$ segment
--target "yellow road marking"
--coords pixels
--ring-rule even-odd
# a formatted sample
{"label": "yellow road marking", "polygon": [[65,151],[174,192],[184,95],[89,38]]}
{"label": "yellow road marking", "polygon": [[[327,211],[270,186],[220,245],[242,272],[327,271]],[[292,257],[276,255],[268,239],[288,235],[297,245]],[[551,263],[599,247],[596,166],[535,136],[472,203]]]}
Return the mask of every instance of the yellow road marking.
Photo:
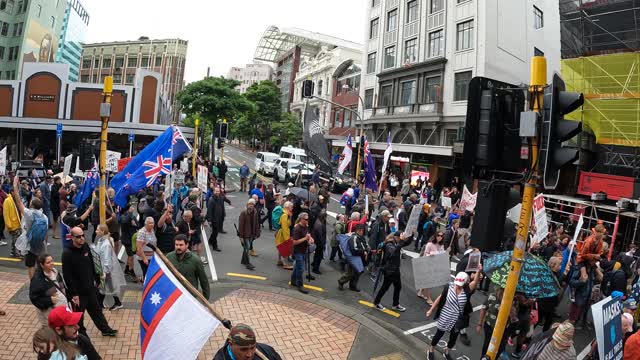
{"label": "yellow road marking", "polygon": [[236,273],[227,273],[227,276],[231,276],[236,277],[246,278],[260,280],[266,280],[267,278],[262,276],[252,275]]}
{"label": "yellow road marking", "polygon": [[[387,314],[395,317],[398,318],[400,317],[400,314],[397,312],[388,309],[384,309],[386,310],[381,311]],[[360,300],[359,303],[366,306],[373,308],[375,308],[374,304],[366,301]]]}
{"label": "yellow road marking", "polygon": [[[24,261],[18,258],[12,258],[0,257],[0,261],[18,262],[22,262]],[[63,264],[59,262],[54,262],[54,265],[59,266],[60,266]]]}
{"label": "yellow road marking", "polygon": [[[320,292],[324,292],[324,290],[323,288],[310,285],[304,284],[303,286],[304,288]],[[287,283],[290,285],[291,285],[291,282]]]}

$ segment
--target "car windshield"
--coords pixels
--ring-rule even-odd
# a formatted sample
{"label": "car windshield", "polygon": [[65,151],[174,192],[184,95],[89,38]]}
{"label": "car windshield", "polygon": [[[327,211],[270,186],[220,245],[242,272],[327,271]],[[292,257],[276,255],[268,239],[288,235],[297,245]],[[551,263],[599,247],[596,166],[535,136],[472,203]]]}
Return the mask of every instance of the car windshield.
{"label": "car windshield", "polygon": [[280,156],[276,155],[264,155],[264,161],[267,162],[274,162]]}
{"label": "car windshield", "polygon": [[304,170],[306,168],[304,164],[290,164],[289,167],[291,169],[300,170]]}
{"label": "car windshield", "polygon": [[298,155],[300,161],[307,164],[313,164],[313,162],[311,158],[305,155]]}

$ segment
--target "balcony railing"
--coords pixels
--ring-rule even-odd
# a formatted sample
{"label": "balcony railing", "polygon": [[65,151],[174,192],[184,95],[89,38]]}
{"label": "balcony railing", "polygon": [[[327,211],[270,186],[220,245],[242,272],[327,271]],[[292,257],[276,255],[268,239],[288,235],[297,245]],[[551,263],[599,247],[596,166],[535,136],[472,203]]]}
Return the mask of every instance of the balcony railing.
{"label": "balcony railing", "polygon": [[397,115],[435,115],[442,114],[443,108],[443,102],[432,102],[434,103],[418,104],[404,105],[382,106],[372,109],[371,116],[372,118],[375,117]]}

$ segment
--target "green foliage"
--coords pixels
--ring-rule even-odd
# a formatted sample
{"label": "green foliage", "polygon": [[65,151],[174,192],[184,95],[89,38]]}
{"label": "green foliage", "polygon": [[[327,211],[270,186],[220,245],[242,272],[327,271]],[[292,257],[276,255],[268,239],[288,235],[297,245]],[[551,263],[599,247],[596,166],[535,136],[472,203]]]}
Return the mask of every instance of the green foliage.
{"label": "green foliage", "polygon": [[302,122],[290,113],[281,113],[281,120],[272,124],[272,131],[270,139],[270,144],[274,147],[279,147],[285,145],[290,145],[297,146],[302,140]]}

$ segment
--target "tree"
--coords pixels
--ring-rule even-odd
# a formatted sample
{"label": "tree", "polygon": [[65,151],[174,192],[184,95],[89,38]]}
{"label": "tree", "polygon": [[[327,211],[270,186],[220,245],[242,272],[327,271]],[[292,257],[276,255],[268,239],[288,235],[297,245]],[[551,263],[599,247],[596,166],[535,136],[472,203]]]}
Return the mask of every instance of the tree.
{"label": "tree", "polygon": [[290,113],[282,113],[279,121],[272,124],[272,131],[270,139],[270,145],[273,147],[280,147],[286,145],[292,145],[296,146],[301,140],[303,130],[301,121],[294,115]]}
{"label": "tree", "polygon": [[259,139],[264,146],[268,144],[271,137],[272,125],[281,121],[281,94],[279,89],[275,83],[267,80],[255,83],[250,86],[244,94],[247,100],[251,101],[254,105],[253,111],[247,112],[247,118],[254,127],[255,136]]}

